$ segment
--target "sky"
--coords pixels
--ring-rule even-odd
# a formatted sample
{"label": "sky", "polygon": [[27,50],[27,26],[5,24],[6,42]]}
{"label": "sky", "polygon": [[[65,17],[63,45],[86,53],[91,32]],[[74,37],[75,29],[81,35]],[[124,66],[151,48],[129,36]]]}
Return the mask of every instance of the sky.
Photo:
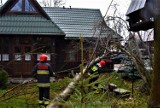
{"label": "sky", "polygon": [[[112,0],[63,0],[65,1],[65,5],[64,5],[66,8],[70,6],[73,8],[83,8],[100,9],[101,12],[103,16],[104,16],[108,8],[110,3],[111,3]],[[117,4],[117,9],[118,7],[117,12],[118,12],[123,15],[125,15],[127,11],[129,5],[131,1],[132,0],[113,0],[112,4]],[[114,6],[111,6],[109,11],[108,13],[114,12],[113,11],[115,8],[112,7]],[[3,4],[4,3],[8,0],[2,0]],[[40,3],[43,1],[41,0],[36,0]],[[47,1],[51,1],[49,0],[44,0]]]}
{"label": "sky", "polygon": [[[104,16],[112,0],[66,0],[66,2],[65,6],[68,7],[70,6],[74,8],[91,8],[100,9],[103,16]],[[126,13],[131,0],[113,0],[112,5],[115,4],[117,4],[118,11],[122,14],[125,15],[125,13]],[[113,10],[113,6],[112,7],[111,5],[110,10]]]}

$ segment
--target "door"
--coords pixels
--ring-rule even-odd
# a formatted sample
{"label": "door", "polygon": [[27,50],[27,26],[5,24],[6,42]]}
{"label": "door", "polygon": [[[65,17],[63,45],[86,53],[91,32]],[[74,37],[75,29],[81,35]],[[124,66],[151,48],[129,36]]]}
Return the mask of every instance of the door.
{"label": "door", "polygon": [[14,61],[13,66],[14,64],[13,68],[14,74],[12,75],[17,76],[30,76],[32,75],[33,61],[31,52],[32,50],[32,46],[30,45],[22,45],[20,46],[14,46],[14,55],[13,55],[14,57]]}

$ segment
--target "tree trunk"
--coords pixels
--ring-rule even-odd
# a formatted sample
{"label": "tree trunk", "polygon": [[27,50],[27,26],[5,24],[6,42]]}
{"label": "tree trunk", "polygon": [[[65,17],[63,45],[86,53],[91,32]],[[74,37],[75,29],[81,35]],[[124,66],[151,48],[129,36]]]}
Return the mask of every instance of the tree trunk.
{"label": "tree trunk", "polygon": [[154,25],[154,67],[153,72],[152,83],[151,94],[149,102],[149,108],[159,108],[160,106],[160,16],[155,20]]}
{"label": "tree trunk", "polygon": [[75,86],[80,80],[82,76],[83,75],[87,73],[87,69],[89,68],[95,63],[99,61],[105,57],[105,55],[101,55],[103,56],[97,58],[91,62],[90,61],[89,65],[86,66],[83,70],[82,74],[80,73],[75,76],[72,82],[69,83],[69,84],[63,92],[59,94],[59,97],[57,97],[54,99],[52,101],[47,107],[48,108],[56,108],[56,102],[62,102],[68,100],[71,94],[73,94],[75,87]]}

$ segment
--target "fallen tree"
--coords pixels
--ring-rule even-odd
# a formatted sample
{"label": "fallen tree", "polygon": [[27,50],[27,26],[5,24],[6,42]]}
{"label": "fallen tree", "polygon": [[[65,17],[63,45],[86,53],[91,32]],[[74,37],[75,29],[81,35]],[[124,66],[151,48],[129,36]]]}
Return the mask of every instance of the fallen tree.
{"label": "fallen tree", "polygon": [[109,54],[105,54],[101,56],[96,58],[97,59],[92,60],[89,64],[87,64],[83,70],[83,72],[81,72],[75,75],[75,77],[74,77],[72,82],[70,82],[66,88],[65,89],[65,90],[60,93],[59,96],[55,97],[47,107],[48,108],[56,108],[57,105],[56,104],[57,102],[61,102],[66,101],[68,100],[71,94],[73,94],[76,84],[78,84],[78,83],[85,74],[86,76],[87,72],[88,68],[89,68],[99,61],[107,56]]}

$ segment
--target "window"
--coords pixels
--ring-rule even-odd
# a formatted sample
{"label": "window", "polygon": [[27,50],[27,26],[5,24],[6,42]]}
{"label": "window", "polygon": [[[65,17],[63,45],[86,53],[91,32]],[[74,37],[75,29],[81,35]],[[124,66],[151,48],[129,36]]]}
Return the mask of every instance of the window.
{"label": "window", "polygon": [[3,40],[2,42],[1,40],[1,45],[4,47],[1,47],[2,54],[1,59],[3,61],[9,61],[9,51],[10,47],[9,49],[9,43],[8,42],[10,41],[8,37],[4,37]]}
{"label": "window", "polygon": [[30,51],[31,53],[31,47],[27,46],[26,48],[25,46],[25,61],[30,61],[31,60],[31,56]]}
{"label": "window", "polygon": [[31,59],[31,55],[29,54],[25,54],[25,61],[30,61]]}
{"label": "window", "polygon": [[16,3],[11,9],[12,12],[34,12],[35,14],[36,10],[35,9],[30,2],[30,0],[18,0]]}
{"label": "window", "polygon": [[22,59],[22,58],[21,54],[17,53],[15,55],[15,60],[17,61],[21,61]]}
{"label": "window", "polygon": [[22,11],[22,0],[19,0],[14,6],[11,10],[12,11]]}
{"label": "window", "polygon": [[37,54],[37,61],[40,61],[40,59],[39,59],[41,54]]}
{"label": "window", "polygon": [[68,53],[68,60],[69,62],[73,62],[76,61],[76,51],[74,50],[70,50]]}
{"label": "window", "polygon": [[2,54],[2,61],[9,61],[9,54]]}
{"label": "window", "polygon": [[51,59],[51,54],[46,54],[48,57],[48,61],[52,60]]}
{"label": "window", "polygon": [[28,12],[32,11],[30,12],[35,12],[35,10],[28,0],[25,0],[25,11],[30,11]]}
{"label": "window", "polygon": [[22,60],[21,51],[20,47],[15,47],[15,61],[21,61]]}

